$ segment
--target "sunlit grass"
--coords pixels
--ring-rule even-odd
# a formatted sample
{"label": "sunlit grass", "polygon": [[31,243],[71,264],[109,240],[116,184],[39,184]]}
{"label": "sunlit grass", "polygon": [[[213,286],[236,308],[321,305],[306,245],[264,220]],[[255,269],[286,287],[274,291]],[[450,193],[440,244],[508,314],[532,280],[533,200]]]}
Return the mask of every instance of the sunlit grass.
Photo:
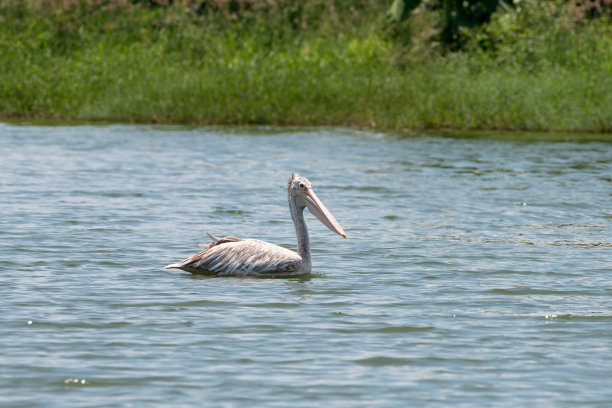
{"label": "sunlit grass", "polygon": [[[593,132],[612,132],[612,58],[601,58],[601,53],[612,52],[612,42],[602,41],[596,63],[542,64],[526,69],[524,65],[495,63],[487,56],[434,57],[401,65],[392,63],[398,47],[383,32],[371,27],[350,33],[330,30],[302,32],[256,24],[249,26],[207,26],[198,20],[181,20],[180,12],[174,23],[163,20],[160,11],[134,8],[126,15],[101,15],[88,24],[71,26],[59,17],[44,17],[34,14],[26,15],[18,23],[4,24],[0,36],[0,117],[15,118],[173,123],[222,124],[337,125],[361,127],[422,129],[428,128],[588,131]],[[167,27],[159,28],[161,20]]]}

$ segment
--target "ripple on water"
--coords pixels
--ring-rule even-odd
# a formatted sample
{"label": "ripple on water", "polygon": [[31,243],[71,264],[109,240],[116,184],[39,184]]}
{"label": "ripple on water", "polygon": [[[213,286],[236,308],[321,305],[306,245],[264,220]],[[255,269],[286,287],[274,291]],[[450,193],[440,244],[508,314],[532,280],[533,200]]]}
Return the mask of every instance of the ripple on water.
{"label": "ripple on water", "polygon": [[[191,128],[152,126],[17,126],[0,124],[2,167],[0,184],[0,287],[2,363],[2,401],[8,406],[145,406],[164,405],[263,406],[404,406],[408,400],[414,405],[611,406],[610,325],[612,318],[610,299],[610,184],[612,144],[599,139],[594,143],[548,142],[548,137],[517,139],[501,135],[438,137],[418,134],[402,135],[335,129],[248,128]],[[285,182],[292,170],[311,178],[321,200],[348,231],[348,239],[338,238],[307,213],[313,252],[313,274],[303,279],[229,279],[162,270],[163,266],[195,252],[207,232],[263,239],[295,250],[295,239],[286,205]]]}

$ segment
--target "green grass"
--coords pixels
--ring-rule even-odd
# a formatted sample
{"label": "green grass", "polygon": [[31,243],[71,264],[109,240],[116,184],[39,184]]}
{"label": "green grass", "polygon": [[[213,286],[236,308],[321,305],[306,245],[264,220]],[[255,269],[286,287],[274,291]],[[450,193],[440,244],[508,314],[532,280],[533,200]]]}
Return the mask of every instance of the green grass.
{"label": "green grass", "polygon": [[[414,49],[414,44],[401,43],[382,28],[383,22],[375,19],[357,29],[350,25],[335,29],[324,21],[309,29],[297,28],[268,16],[238,21],[212,16],[197,16],[179,5],[169,9],[130,6],[121,10],[92,12],[85,6],[78,10],[29,9],[4,0],[0,28],[0,117],[7,118],[202,124],[335,125],[389,129],[499,129],[541,131],[545,130],[612,133],[612,30],[606,21],[571,28],[570,34],[559,29],[552,40],[533,30],[529,39],[512,43],[503,37],[509,35],[505,16],[472,37],[468,52],[431,55],[413,60],[397,57]],[[479,46],[484,39],[497,42],[485,49]]]}

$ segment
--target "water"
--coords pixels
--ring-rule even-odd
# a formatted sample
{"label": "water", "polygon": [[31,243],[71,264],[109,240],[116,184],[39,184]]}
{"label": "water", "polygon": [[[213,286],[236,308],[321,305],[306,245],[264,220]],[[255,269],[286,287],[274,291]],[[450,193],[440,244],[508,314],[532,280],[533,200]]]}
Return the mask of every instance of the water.
{"label": "water", "polygon": [[[374,133],[338,129],[186,128],[135,126],[0,126],[0,405],[8,407],[225,406],[400,407],[417,406],[612,406],[612,142],[583,143],[459,138]],[[349,238],[341,239],[307,213],[313,249],[313,275],[306,279],[248,279],[203,277],[161,268],[196,252],[206,233],[255,237],[294,248],[295,238],[287,207],[285,183],[292,170],[309,177],[318,195],[343,226]]]}

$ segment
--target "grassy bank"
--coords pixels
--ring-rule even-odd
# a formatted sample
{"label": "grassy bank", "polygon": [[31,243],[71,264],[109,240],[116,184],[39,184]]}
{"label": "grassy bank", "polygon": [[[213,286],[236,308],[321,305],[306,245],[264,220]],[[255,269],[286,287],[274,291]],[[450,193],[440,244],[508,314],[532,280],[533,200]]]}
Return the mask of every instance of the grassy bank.
{"label": "grassy bank", "polygon": [[612,132],[612,27],[607,19],[579,23],[542,9],[496,15],[489,26],[466,34],[466,50],[458,53],[430,52],[435,43],[419,43],[412,31],[423,22],[416,19],[401,27],[387,27],[383,8],[375,2],[358,2],[361,8],[325,8],[334,2],[319,2],[319,11],[289,19],[287,10],[248,10],[231,13],[226,10],[197,10],[188,3],[165,8],[133,5],[128,2],[75,1],[59,8],[58,1],[39,2],[35,7],[19,1],[0,0],[0,117],[15,118],[173,123],[338,125],[385,128],[436,128],[546,130]]}

